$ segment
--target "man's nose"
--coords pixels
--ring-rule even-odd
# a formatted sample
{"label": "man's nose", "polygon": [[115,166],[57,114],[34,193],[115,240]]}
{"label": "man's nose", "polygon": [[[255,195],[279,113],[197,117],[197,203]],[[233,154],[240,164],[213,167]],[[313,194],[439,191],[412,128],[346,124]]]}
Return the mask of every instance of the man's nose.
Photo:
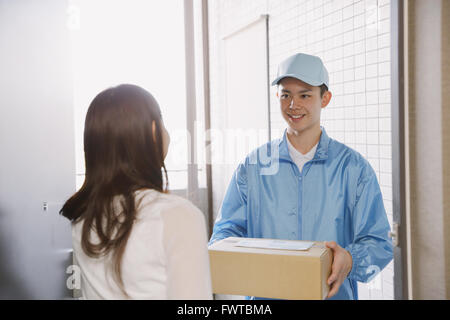
{"label": "man's nose", "polygon": [[295,97],[296,96],[292,97],[291,104],[290,102],[289,108],[292,109],[300,107],[299,99],[300,100],[299,98],[297,101],[297,103]]}

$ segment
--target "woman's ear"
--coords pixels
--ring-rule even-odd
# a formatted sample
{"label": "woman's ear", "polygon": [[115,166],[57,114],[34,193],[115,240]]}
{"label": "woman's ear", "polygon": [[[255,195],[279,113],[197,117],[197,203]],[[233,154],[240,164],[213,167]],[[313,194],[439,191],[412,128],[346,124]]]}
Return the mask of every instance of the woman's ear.
{"label": "woman's ear", "polygon": [[152,134],[154,143],[156,143],[156,123],[154,119],[152,122]]}

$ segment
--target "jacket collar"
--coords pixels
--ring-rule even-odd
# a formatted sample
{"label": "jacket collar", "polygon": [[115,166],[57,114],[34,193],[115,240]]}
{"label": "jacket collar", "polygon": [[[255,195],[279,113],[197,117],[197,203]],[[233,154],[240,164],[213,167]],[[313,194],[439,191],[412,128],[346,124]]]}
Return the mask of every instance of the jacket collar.
{"label": "jacket collar", "polygon": [[[320,139],[314,157],[311,161],[317,161],[326,160],[328,157],[328,148],[330,139],[325,130],[321,125],[321,131],[322,131]],[[279,143],[279,154],[280,158],[285,160],[292,161],[292,160],[289,154],[287,138],[287,129],[285,129],[283,136]]]}

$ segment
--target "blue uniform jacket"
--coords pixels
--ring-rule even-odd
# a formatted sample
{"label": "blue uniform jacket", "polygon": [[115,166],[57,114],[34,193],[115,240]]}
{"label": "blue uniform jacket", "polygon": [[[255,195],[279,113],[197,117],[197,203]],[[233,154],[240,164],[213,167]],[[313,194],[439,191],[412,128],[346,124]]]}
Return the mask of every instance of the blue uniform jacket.
{"label": "blue uniform jacket", "polygon": [[226,193],[218,216],[215,223],[210,243],[230,236],[241,237],[324,241],[335,241],[342,247],[349,251],[353,259],[352,269],[339,291],[332,299],[358,299],[356,281],[368,282],[391,261],[393,254],[392,242],[388,236],[390,228],[383,203],[381,191],[374,171],[368,162],[359,153],[339,142],[330,138],[322,127],[322,133],[314,158],[305,164],[301,173],[290,157],[285,132],[282,139],[273,140],[250,153],[235,171]]}

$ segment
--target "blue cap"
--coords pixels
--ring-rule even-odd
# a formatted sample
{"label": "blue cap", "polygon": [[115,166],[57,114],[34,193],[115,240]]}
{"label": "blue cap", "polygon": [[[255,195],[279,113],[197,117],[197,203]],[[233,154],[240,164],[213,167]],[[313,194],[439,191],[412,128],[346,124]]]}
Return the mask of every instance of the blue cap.
{"label": "blue cap", "polygon": [[293,77],[313,86],[320,86],[324,83],[329,89],[329,75],[322,61],[319,57],[300,53],[298,53],[286,59],[280,63],[278,67],[277,78],[272,83],[272,85],[276,85],[284,78],[289,77]]}

